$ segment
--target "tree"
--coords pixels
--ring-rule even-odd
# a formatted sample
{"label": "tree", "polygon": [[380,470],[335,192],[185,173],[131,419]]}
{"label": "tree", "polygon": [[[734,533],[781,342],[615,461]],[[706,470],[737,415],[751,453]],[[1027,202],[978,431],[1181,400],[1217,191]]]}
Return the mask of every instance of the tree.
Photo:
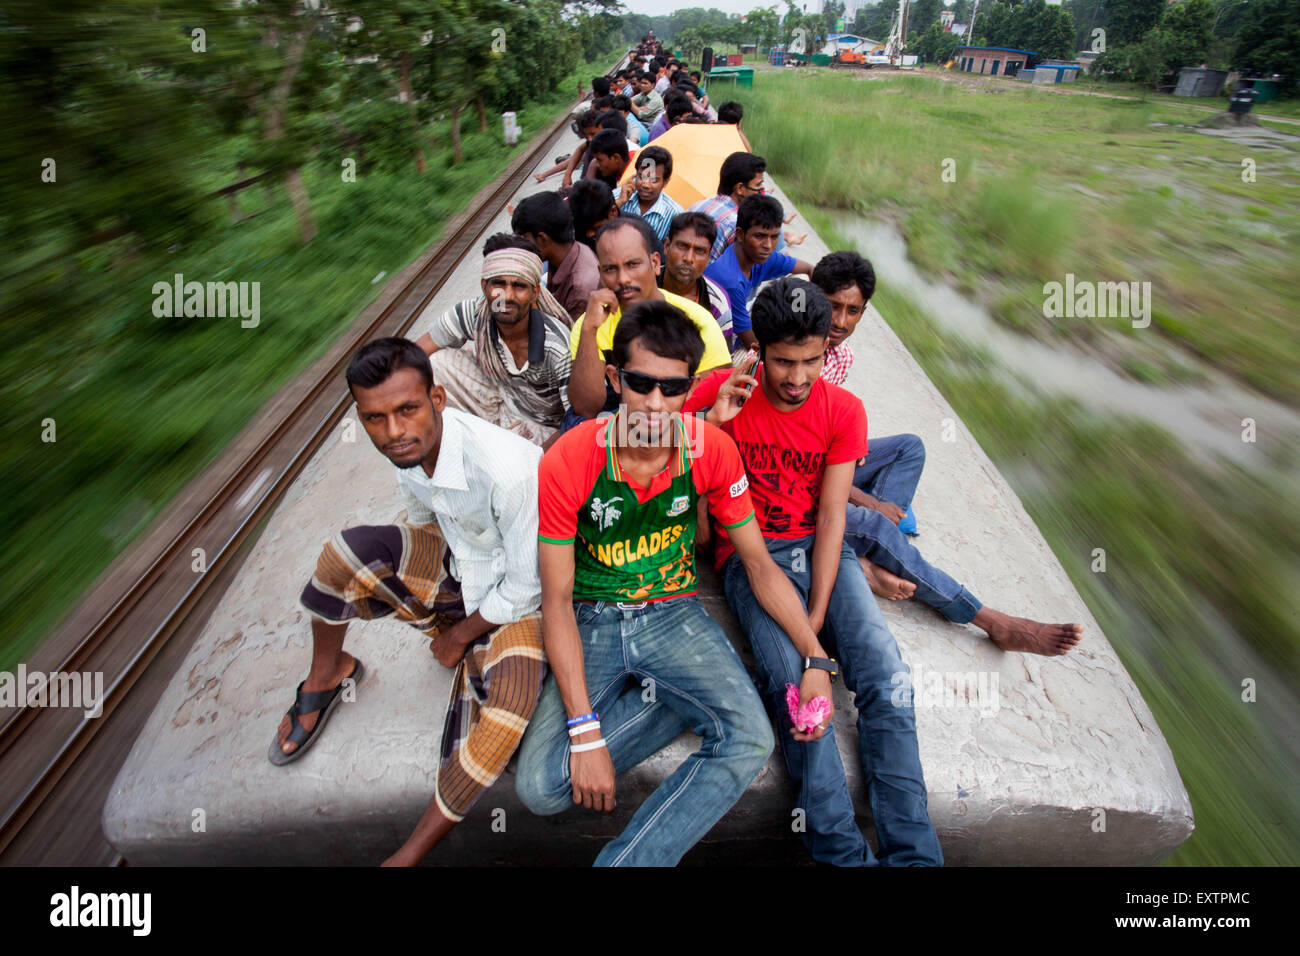
{"label": "tree", "polygon": [[1118,48],[1127,44],[1139,42],[1158,22],[1167,5],[1167,0],[1107,0],[1106,15],[1106,39],[1108,48]]}
{"label": "tree", "polygon": [[939,22],[935,20],[910,49],[926,61],[942,64],[947,62],[954,54],[961,41],[958,37],[943,30]]}
{"label": "tree", "polygon": [[926,32],[931,24],[938,22],[940,13],[943,9],[942,0],[913,0],[909,7],[908,20],[908,36],[920,36]]}
{"label": "tree", "polygon": [[1237,44],[1232,60],[1234,68],[1250,73],[1268,76],[1281,73],[1283,93],[1292,94],[1298,90],[1297,75],[1300,70],[1300,0],[1254,0],[1248,5],[1237,36]]}

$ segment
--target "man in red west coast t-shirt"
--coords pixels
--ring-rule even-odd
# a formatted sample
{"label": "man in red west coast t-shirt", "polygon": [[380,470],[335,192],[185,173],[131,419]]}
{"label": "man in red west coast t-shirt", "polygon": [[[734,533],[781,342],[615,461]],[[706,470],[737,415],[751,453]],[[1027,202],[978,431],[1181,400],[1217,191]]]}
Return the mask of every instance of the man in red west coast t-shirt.
{"label": "man in red west coast t-shirt", "polygon": [[804,843],[817,861],[839,865],[873,865],[878,860],[858,828],[833,729],[795,727],[786,704],[786,685],[798,684],[811,668],[843,673],[858,711],[858,738],[879,845],[878,861],[887,865],[942,865],[942,853],[930,819],[915,729],[910,676],[844,534],[847,501],[856,461],[867,452],[865,411],[854,395],[819,378],[831,322],[831,305],[818,287],[788,276],[771,283],[760,292],[750,312],[762,362],[747,361],[724,377],[716,374],[700,383],[684,411],[710,407],[708,419],[734,438],[746,467],[758,522],[769,552],[807,604],[809,620],[838,660],[801,655],[781,627],[756,603],[758,589],[732,551],[725,527],[719,529],[718,553],[726,597],[752,644],[760,673],[760,690],[777,717],[778,735],[790,774],[800,785],[798,805],[805,813]]}

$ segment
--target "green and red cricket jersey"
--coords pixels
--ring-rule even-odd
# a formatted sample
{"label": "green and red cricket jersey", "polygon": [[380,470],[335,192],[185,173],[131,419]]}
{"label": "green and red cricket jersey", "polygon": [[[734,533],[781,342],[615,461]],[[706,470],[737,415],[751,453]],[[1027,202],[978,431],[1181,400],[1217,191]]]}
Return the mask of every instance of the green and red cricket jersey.
{"label": "green and red cricket jersey", "polygon": [[620,602],[651,601],[697,593],[697,579],[694,567],[697,500],[706,496],[710,513],[725,529],[740,526],[754,517],[744,467],[734,442],[720,430],[692,416],[673,418],[676,445],[665,469],[653,478],[648,488],[639,487],[620,469],[615,444],[619,420],[617,416],[587,421],[564,434],[543,457],[539,472],[539,541],[555,544],[574,544],[575,561],[574,599]]}

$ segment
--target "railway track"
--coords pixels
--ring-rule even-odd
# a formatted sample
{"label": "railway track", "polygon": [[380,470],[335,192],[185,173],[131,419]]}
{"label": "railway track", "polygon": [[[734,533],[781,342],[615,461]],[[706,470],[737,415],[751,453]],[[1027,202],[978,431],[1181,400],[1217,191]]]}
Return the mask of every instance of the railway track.
{"label": "railway track", "polygon": [[530,174],[569,121],[568,113],[541,134],[447,226],[444,239],[405,270],[324,357],[284,388],[204,474],[178,495],[144,540],[124,554],[26,664],[28,673],[103,674],[102,716],[86,716],[82,708],[26,706],[6,711],[0,727],[0,865],[100,865],[120,862],[100,832],[100,813],[109,785],[190,642],[173,638],[192,617],[197,625],[219,598],[248,542],[311,457],[329,437],[352,402],[341,377],[351,354],[368,339],[405,333],[438,293],[459,262]]}

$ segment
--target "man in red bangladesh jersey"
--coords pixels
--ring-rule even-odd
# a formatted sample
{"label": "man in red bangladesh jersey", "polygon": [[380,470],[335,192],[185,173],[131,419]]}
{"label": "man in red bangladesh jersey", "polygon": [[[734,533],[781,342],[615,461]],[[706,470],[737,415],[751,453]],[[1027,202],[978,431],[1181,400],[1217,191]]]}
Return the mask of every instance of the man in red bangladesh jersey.
{"label": "man in red bangladesh jersey", "polygon": [[[651,299],[628,307],[614,335],[607,375],[621,402],[614,418],[584,422],[563,435],[543,458],[539,474],[539,541],[544,641],[551,672],[520,749],[516,783],[520,799],[536,814],[553,814],[575,804],[609,813],[615,806],[615,774],[637,765],[689,728],[701,736],[700,747],[645,800],[621,835],[601,850],[596,865],[673,865],[727,812],[764,765],[772,749],[772,731],[752,681],[728,639],[698,599],[693,546],[700,498],[729,537],[738,564],[754,580],[757,599],[804,653],[825,657],[793,586],[769,556],[755,522],[743,465],[731,439],[708,423],[679,415],[705,347],[687,315],[669,302]],[[827,673],[813,670],[800,683],[806,699],[831,693]]]}
{"label": "man in red bangladesh jersey", "polygon": [[[746,468],[765,546],[806,604],[810,621],[839,660],[814,660],[755,599],[768,585],[753,578],[735,555],[734,536],[724,527],[718,529],[717,557],[727,598],[752,644],[760,672],[762,693],[778,722],[778,734],[789,771],[800,787],[798,805],[806,814],[805,844],[816,861],[837,865],[941,865],[944,859],[930,818],[915,729],[910,674],[844,535],[846,509],[856,461],[867,452],[865,410],[856,396],[819,378],[832,318],[831,305],[818,287],[786,276],[761,290],[750,313],[763,362],[747,361],[731,373],[711,375],[699,384],[684,411],[711,408],[707,417],[735,440]],[[858,828],[833,729],[809,735],[796,731],[785,702],[786,685],[803,682],[815,667],[841,671],[858,710],[858,740],[879,846],[878,858]]]}

